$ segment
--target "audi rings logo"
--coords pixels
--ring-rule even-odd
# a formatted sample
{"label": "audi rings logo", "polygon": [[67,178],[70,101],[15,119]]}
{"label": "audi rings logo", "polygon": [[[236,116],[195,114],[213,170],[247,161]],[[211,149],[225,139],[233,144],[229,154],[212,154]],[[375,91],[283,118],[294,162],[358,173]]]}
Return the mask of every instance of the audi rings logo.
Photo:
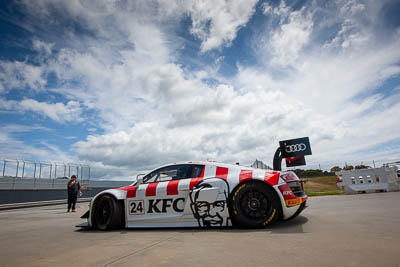
{"label": "audi rings logo", "polygon": [[285,147],[285,151],[288,153],[298,152],[303,151],[305,151],[307,147],[306,146],[304,143],[299,143],[301,144],[288,145]]}

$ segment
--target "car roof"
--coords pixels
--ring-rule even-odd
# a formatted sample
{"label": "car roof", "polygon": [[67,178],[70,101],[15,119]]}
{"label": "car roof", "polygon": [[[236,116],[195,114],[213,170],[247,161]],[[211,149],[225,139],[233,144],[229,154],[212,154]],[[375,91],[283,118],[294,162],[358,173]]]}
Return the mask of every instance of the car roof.
{"label": "car roof", "polygon": [[188,164],[192,164],[209,165],[222,167],[233,168],[245,168],[250,170],[254,170],[254,168],[252,167],[234,164],[218,162],[217,161],[205,160],[193,160],[191,161],[182,161],[165,164],[162,165],[152,170],[153,171],[163,167],[171,166],[175,165]]}
{"label": "car roof", "polygon": [[[197,164],[212,165],[216,165],[214,166],[220,165],[224,165],[239,166],[234,164],[225,163],[209,160],[193,160],[189,161],[181,161],[168,164],[165,165],[170,165],[187,164]],[[244,167],[243,165],[242,167]]]}

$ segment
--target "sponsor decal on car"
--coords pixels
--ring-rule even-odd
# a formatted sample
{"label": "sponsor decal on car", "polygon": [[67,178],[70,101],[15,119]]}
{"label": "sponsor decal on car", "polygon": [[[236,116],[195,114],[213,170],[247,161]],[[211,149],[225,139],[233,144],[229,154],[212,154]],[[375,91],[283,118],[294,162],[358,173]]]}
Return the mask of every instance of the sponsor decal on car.
{"label": "sponsor decal on car", "polygon": [[284,197],[287,196],[295,197],[294,193],[290,190],[286,190],[288,191],[283,191],[282,193]]}
{"label": "sponsor decal on car", "polygon": [[238,193],[245,187],[246,187],[246,184],[242,184],[235,192],[233,196],[233,200],[235,200],[237,196]]}
{"label": "sponsor decal on car", "polygon": [[180,201],[184,204],[185,200],[184,198],[177,198],[175,199],[169,198],[167,199],[150,199],[148,203],[149,205],[147,212],[148,213],[166,213],[172,210],[176,212],[183,212],[184,208],[183,210],[184,205],[183,204],[181,209],[179,203]]}
{"label": "sponsor decal on car", "polygon": [[144,201],[142,200],[138,201],[130,201],[129,204],[129,214],[132,215],[143,215],[144,213]]}
{"label": "sponsor decal on car", "polygon": [[281,192],[284,199],[287,207],[290,207],[300,205],[303,201],[303,199],[301,198],[296,197],[293,192],[287,184],[285,184],[278,187]]}
{"label": "sponsor decal on car", "polygon": [[276,209],[274,209],[271,215],[263,224],[265,226],[269,223],[271,222],[274,217],[276,213]]}
{"label": "sponsor decal on car", "polygon": [[146,213],[148,214],[155,213],[162,213],[177,212],[179,213],[184,211],[185,198],[167,198],[165,199],[150,199],[146,201],[147,205],[145,205],[145,201],[141,200],[136,201],[136,200],[129,201],[129,215],[142,215]]}
{"label": "sponsor decal on car", "polygon": [[[202,181],[194,187],[194,190],[189,193],[190,205],[193,215],[197,220],[199,227],[226,226],[230,225],[229,224],[230,219],[227,212],[228,207],[227,206],[229,191],[229,185],[224,178],[217,178],[224,182],[222,182],[220,190],[222,191],[222,194],[218,194],[217,199],[208,199],[206,192],[211,188],[213,188],[212,184],[206,179]],[[209,180],[216,179],[213,178]]]}
{"label": "sponsor decal on car", "polygon": [[287,206],[290,207],[300,205],[302,202],[302,198],[298,198],[294,199],[291,199],[285,200]]}

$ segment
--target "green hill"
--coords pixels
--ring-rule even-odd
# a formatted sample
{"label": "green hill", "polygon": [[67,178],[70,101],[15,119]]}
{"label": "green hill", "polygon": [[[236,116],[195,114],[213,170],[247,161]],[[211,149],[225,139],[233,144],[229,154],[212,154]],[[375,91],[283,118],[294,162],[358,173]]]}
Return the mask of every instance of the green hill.
{"label": "green hill", "polygon": [[340,188],[336,185],[336,181],[337,177],[335,176],[322,176],[320,177],[304,178],[300,178],[305,182],[304,185],[304,189],[307,195],[310,196],[316,196],[331,195],[344,194],[344,190]]}

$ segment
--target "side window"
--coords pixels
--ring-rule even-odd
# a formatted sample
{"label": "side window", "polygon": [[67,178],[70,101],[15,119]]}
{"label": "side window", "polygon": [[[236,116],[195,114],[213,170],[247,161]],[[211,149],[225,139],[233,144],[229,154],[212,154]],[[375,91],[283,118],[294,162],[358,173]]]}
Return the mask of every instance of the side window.
{"label": "side window", "polygon": [[143,180],[144,183],[150,183],[155,182],[158,176],[159,172],[159,170],[156,170],[152,172],[144,177]]}
{"label": "side window", "polygon": [[178,174],[178,169],[174,168],[163,168],[159,173],[158,180],[156,181],[160,182],[169,181],[175,179],[177,179],[176,178]]}
{"label": "side window", "polygon": [[204,165],[192,165],[192,168],[191,173],[189,177],[192,178],[196,178],[200,177],[203,171],[204,167]]}
{"label": "side window", "polygon": [[144,183],[162,182],[167,181],[174,180],[200,177],[204,168],[204,165],[199,165],[184,164],[180,165],[174,165],[165,167],[154,171],[147,175],[143,179]]}
{"label": "side window", "polygon": [[143,181],[146,183],[160,182],[169,181],[177,178],[178,172],[177,166],[169,166],[167,167],[161,168],[152,172],[144,177]]}

